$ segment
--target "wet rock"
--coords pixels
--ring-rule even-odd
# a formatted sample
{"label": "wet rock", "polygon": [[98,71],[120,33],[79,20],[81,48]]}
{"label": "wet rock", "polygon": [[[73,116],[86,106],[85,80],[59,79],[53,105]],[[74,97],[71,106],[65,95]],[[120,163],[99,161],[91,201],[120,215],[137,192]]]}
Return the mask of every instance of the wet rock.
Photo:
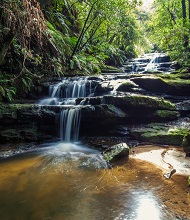
{"label": "wet rock", "polygon": [[172,175],[176,173],[176,171],[177,170],[173,169],[169,172],[164,174],[164,176],[166,179],[170,179],[172,176]]}
{"label": "wet rock", "polygon": [[107,104],[111,104],[115,106],[120,107],[123,109],[127,110],[127,109],[131,108],[134,110],[135,108],[140,109],[146,109],[159,110],[157,109],[164,110],[176,110],[176,109],[175,105],[170,102],[165,100],[162,97],[161,99],[159,98],[149,96],[132,94],[133,95],[119,96],[107,96],[103,97],[103,103]]}
{"label": "wet rock", "polygon": [[186,154],[186,156],[190,157],[190,131],[184,136],[182,144],[184,151]]}
{"label": "wet rock", "polygon": [[98,105],[102,104],[102,97],[91,97],[87,98],[80,98],[76,99],[76,104],[79,105]]}
{"label": "wet rock", "polygon": [[188,100],[187,100],[180,102],[176,103],[177,110],[179,111],[182,116],[190,116],[190,101]]}
{"label": "wet rock", "polygon": [[132,78],[130,80],[137,84],[140,87],[146,90],[153,92],[163,93],[173,95],[177,95],[186,96],[188,93],[190,89],[190,82],[187,80],[183,80],[178,78],[174,79],[167,80],[167,79],[168,78],[164,79],[160,77],[157,77],[153,75],[147,75],[149,76],[145,76]]}
{"label": "wet rock", "polygon": [[170,62],[170,57],[169,56],[164,54],[160,54],[159,56],[155,58],[155,63],[166,63]]}
{"label": "wet rock", "polygon": [[188,129],[183,127],[176,127],[175,125],[158,123],[151,123],[153,124],[148,124],[148,125],[137,128],[132,128],[130,131],[131,137],[140,141],[145,142],[157,144],[172,145],[177,146],[181,146],[184,136],[188,133]]}
{"label": "wet rock", "polygon": [[115,88],[111,85],[110,84],[109,80],[108,82],[103,82],[105,83],[98,84],[95,90],[95,96],[100,95],[106,94],[107,93],[113,90]]}
{"label": "wet rock", "polygon": [[[114,67],[115,65],[115,63],[113,64],[114,63],[110,64],[110,67],[109,65],[105,65],[101,68],[101,72],[104,73],[121,73],[121,69]],[[119,65],[121,65],[120,63]],[[111,66],[112,65],[114,66]]]}
{"label": "wet rock", "polygon": [[110,133],[112,131],[117,130],[118,126],[119,125],[125,123],[126,118],[126,114],[120,109],[112,105],[108,105],[102,104],[101,105],[89,106],[85,106],[81,108],[81,119],[80,134],[83,135],[106,135]]}
{"label": "wet rock", "polygon": [[132,95],[128,94],[130,95],[120,96],[104,96],[102,100],[104,104],[110,104],[115,106],[119,108],[124,111],[127,115],[128,117],[128,121],[133,122],[144,121],[148,122],[162,120],[160,121],[165,121],[177,118],[179,114],[176,110],[176,109],[175,105],[163,99],[158,98],[149,96],[139,95],[132,94],[134,95]]}
{"label": "wet rock", "polygon": [[0,138],[2,143],[11,142],[20,142],[24,141],[28,142],[35,141],[37,140],[37,136],[36,129],[30,129],[26,128],[20,129],[18,128],[19,127],[10,129],[2,130],[1,130],[0,134]]}
{"label": "wet rock", "polygon": [[162,121],[167,120],[165,121],[174,120],[180,117],[180,115],[178,111],[162,110],[158,110],[153,113],[153,114],[157,120],[161,120]]}
{"label": "wet rock", "polygon": [[44,134],[40,132],[37,128],[37,124],[36,127],[33,122],[33,127],[27,126],[27,124],[24,128],[24,126],[15,126],[12,128],[8,128],[0,131],[0,142],[3,143],[11,143],[28,142],[41,141],[45,141],[49,140],[53,138],[51,135]]}
{"label": "wet rock", "polygon": [[126,143],[121,143],[116,145],[115,145],[109,148],[103,152],[103,156],[106,161],[110,163],[111,163],[115,162],[124,158],[125,159],[129,156],[129,152],[130,148]]}
{"label": "wet rock", "polygon": [[138,89],[138,86],[133,82],[129,80],[127,80],[127,81],[121,84],[117,89],[117,91],[127,92],[131,92],[135,90],[136,89]]}

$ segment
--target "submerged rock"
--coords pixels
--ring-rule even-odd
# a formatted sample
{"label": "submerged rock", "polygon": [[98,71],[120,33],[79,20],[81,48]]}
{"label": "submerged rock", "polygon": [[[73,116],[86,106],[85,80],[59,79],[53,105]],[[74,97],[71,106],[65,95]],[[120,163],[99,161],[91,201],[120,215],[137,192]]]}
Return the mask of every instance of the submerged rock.
{"label": "submerged rock", "polygon": [[109,148],[103,152],[103,156],[106,161],[110,163],[111,163],[115,162],[124,158],[127,158],[129,156],[129,152],[130,148],[126,143],[121,143],[116,145],[115,145]]}

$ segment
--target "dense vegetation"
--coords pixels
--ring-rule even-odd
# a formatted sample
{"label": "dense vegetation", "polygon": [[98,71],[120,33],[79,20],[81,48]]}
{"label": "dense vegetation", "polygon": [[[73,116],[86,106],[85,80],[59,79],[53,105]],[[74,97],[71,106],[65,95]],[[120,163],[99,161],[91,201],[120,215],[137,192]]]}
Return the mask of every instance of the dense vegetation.
{"label": "dense vegetation", "polygon": [[[90,74],[99,73],[108,66],[118,66],[122,64],[126,58],[134,57],[145,51],[151,51],[151,47],[155,50],[168,52],[172,58],[177,60],[184,65],[188,65],[189,59],[189,13],[189,1],[183,0],[155,0],[152,13],[143,12],[139,7],[141,4],[141,0],[40,0],[1,0],[0,7],[0,100],[9,101],[28,92],[37,81],[45,77],[49,77],[78,74]],[[148,46],[150,41],[153,45]]]}
{"label": "dense vegetation", "polygon": [[154,10],[150,18],[149,23],[149,27],[147,31],[149,32],[151,41],[154,45],[154,48],[161,51],[165,51],[169,53],[173,60],[177,60],[182,66],[189,66],[190,58],[190,46],[189,42],[190,24],[190,1],[184,0],[167,0],[169,1],[161,0],[155,0],[153,6]]}

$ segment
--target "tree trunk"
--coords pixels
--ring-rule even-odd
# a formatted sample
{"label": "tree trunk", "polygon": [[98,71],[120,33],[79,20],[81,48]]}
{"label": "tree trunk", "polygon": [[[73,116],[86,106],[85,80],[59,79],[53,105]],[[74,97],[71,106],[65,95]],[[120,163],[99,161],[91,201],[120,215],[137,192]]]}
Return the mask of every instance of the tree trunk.
{"label": "tree trunk", "polygon": [[14,38],[15,34],[12,33],[12,31],[9,31],[9,33],[3,37],[2,44],[1,46],[0,44],[0,66],[3,62],[5,57],[10,45],[12,42]]}
{"label": "tree trunk", "polygon": [[182,0],[182,12],[183,18],[185,21],[186,17],[186,0]]}
{"label": "tree trunk", "polygon": [[74,49],[70,58],[71,61],[73,57],[77,51],[77,50],[80,45],[81,41],[84,36],[86,30],[86,26],[92,12],[95,5],[97,1],[95,1],[91,7],[89,12],[88,13],[88,14],[85,21],[80,35]]}

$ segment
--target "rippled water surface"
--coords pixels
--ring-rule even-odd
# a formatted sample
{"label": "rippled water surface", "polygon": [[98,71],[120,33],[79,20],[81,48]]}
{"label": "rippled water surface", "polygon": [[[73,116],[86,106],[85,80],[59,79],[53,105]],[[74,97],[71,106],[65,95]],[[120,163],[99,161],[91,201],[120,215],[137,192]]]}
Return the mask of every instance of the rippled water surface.
{"label": "rippled water surface", "polygon": [[[150,164],[131,158],[126,161],[125,165],[109,169],[98,151],[89,149],[79,145],[71,144],[55,143],[50,145],[46,145],[42,148],[38,150],[12,158],[0,161],[0,215],[2,220],[45,220],[49,219],[62,220],[117,220],[121,219],[132,220],[172,220],[177,218],[178,213],[175,213],[175,206],[167,206],[167,202],[172,202],[169,197],[163,197],[162,192],[171,193],[171,185],[174,187],[178,179],[168,183],[162,176],[161,170]],[[186,202],[186,206],[180,209],[180,213],[185,215],[188,205],[188,193],[183,201]],[[185,178],[181,178],[182,185],[178,185],[179,190],[184,190]],[[176,198],[175,194],[171,197]]]}

